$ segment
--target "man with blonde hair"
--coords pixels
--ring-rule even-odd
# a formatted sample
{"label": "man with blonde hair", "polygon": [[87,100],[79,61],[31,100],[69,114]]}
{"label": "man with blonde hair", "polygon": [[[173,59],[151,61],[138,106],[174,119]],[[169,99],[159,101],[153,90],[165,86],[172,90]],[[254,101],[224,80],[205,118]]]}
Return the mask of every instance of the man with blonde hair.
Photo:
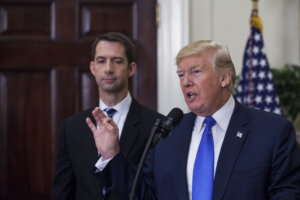
{"label": "man with blonde hair", "polygon": [[[227,48],[215,41],[198,41],[185,46],[178,54],[176,60],[178,66],[177,71],[185,101],[192,112],[185,115],[179,125],[172,130],[169,137],[160,141],[149,154],[143,170],[143,175],[137,189],[136,199],[185,200],[191,199],[196,200],[247,200],[284,199],[293,200],[300,199],[300,151],[295,139],[295,131],[293,125],[282,116],[245,107],[236,101],[232,95],[235,79],[235,70]],[[98,124],[104,127],[102,130],[96,129],[94,125],[87,121],[94,134],[95,143],[100,145],[105,140],[99,139],[105,137],[106,143],[111,145],[105,149],[97,149],[102,153],[106,154],[104,161],[108,165],[100,166],[101,162],[97,163],[96,166],[100,172],[94,173],[96,179],[108,188],[123,196],[128,197],[135,173],[134,169],[119,152],[116,137],[118,132],[114,123],[106,118],[100,110],[96,110],[93,114]]]}

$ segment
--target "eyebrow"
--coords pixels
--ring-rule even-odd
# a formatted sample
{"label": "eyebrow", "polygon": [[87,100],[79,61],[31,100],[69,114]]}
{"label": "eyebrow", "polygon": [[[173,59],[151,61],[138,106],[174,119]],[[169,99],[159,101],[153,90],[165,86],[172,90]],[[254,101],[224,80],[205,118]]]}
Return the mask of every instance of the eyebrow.
{"label": "eyebrow", "polygon": [[[188,69],[191,70],[192,70],[198,67],[200,67],[198,64],[197,66],[193,66]],[[177,70],[176,73],[184,72],[182,70]]]}
{"label": "eyebrow", "polygon": [[177,74],[183,72],[182,70],[176,70],[176,72]]}
{"label": "eyebrow", "polygon": [[95,56],[95,60],[100,59],[105,59],[105,57],[101,56],[97,56],[96,58]]}
{"label": "eyebrow", "polygon": [[114,59],[119,59],[124,60],[124,58],[120,57],[114,57],[111,59],[116,60]]}
{"label": "eyebrow", "polygon": [[[96,59],[105,59],[108,57],[101,56],[98,56],[94,59],[98,60]],[[119,59],[124,60],[124,58],[120,57],[113,57],[110,59],[116,60],[114,59]]]}
{"label": "eyebrow", "polygon": [[198,64],[197,66],[193,66],[189,69],[192,70],[196,68],[200,67]]}

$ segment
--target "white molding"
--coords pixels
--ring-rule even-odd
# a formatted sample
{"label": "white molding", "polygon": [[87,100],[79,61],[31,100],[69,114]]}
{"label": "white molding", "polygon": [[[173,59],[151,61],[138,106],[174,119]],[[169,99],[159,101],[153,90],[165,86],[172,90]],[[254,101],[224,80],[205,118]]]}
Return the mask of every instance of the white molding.
{"label": "white molding", "polygon": [[158,111],[166,115],[173,107],[177,107],[181,108],[184,112],[188,112],[188,109],[185,103],[180,87],[178,78],[176,73],[177,67],[175,61],[176,55],[181,48],[189,42],[189,1],[185,0],[158,0],[159,5],[160,9],[160,16],[158,30],[158,71]]}

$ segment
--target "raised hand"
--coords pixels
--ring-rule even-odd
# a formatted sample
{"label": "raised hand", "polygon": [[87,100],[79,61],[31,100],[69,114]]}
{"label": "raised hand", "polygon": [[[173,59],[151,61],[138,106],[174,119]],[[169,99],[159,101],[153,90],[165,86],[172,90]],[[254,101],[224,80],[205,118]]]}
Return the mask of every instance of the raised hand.
{"label": "raised hand", "polygon": [[90,118],[86,118],[86,122],[93,133],[94,138],[98,152],[101,154],[103,160],[109,159],[114,157],[115,155],[119,153],[119,133],[117,125],[114,122],[111,118],[107,118],[105,114],[98,108],[100,107],[96,107],[92,112],[98,126],[98,129],[92,122]]}

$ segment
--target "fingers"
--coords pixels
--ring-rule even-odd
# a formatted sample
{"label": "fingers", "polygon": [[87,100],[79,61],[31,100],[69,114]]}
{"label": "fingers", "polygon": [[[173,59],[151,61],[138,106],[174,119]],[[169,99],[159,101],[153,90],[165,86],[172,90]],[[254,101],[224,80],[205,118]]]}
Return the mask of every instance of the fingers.
{"label": "fingers", "polygon": [[86,119],[86,122],[93,133],[95,132],[97,128],[96,127],[92,122],[90,118],[88,116]]}
{"label": "fingers", "polygon": [[103,113],[99,107],[96,107],[92,112],[93,115],[95,119],[97,124],[100,126],[102,125],[104,119],[106,119],[106,115]]}
{"label": "fingers", "polygon": [[[108,129],[109,130],[118,130],[118,128],[114,121],[110,118],[106,118],[108,117],[98,108],[100,107],[96,107],[92,112],[92,114],[94,117],[96,122],[99,127],[104,127]],[[86,123],[87,123],[91,130],[91,131],[95,132],[97,130],[97,126],[93,123],[89,117],[86,118]]]}
{"label": "fingers", "polygon": [[110,118],[105,118],[103,121],[103,125],[109,130],[111,131],[114,130],[118,130],[118,128],[114,121]]}
{"label": "fingers", "polygon": [[[106,118],[108,117],[97,107],[92,111],[92,115],[94,116],[96,123],[96,125],[93,123],[89,117],[86,118],[86,122],[89,127],[95,135],[98,130],[100,127],[100,132],[98,133],[105,133],[103,132],[105,129],[114,134],[115,135],[118,135],[118,127],[114,121],[110,118]],[[98,124],[98,128],[97,126]]]}

